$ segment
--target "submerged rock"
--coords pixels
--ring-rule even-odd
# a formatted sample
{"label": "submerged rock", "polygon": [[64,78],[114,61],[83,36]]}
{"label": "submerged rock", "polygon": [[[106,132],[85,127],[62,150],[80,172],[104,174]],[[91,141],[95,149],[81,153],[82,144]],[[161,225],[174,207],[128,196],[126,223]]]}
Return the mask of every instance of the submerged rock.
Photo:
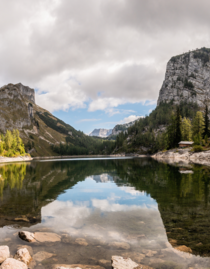
{"label": "submerged rock", "polygon": [[10,251],[8,246],[0,246],[0,264],[4,262],[6,259],[10,257]]}
{"label": "submerged rock", "polygon": [[52,268],[53,269],[105,269],[105,268],[98,265],[89,265],[73,264],[69,265],[63,264],[55,264],[57,265],[53,265]]}
{"label": "submerged rock", "polygon": [[134,262],[129,258],[125,259],[123,257],[119,256],[112,256],[112,268],[115,269],[133,269],[138,267],[138,264]]}
{"label": "submerged rock", "polygon": [[2,264],[0,268],[3,269],[28,269],[27,265],[26,264],[22,262],[12,258],[9,258],[5,260]]}
{"label": "submerged rock", "polygon": [[35,235],[35,239],[36,241],[41,243],[46,242],[60,242],[61,240],[61,236],[59,236],[59,235],[55,233],[41,232],[37,232],[33,235]]}
{"label": "submerged rock", "polygon": [[130,245],[128,243],[124,242],[113,242],[109,244],[109,246],[115,248],[119,249],[123,249],[127,250],[130,249]]}
{"label": "submerged rock", "polygon": [[33,259],[39,262],[40,262],[46,259],[50,258],[57,255],[54,255],[56,254],[46,252],[44,251],[40,251],[42,252],[37,252],[33,257]]}
{"label": "submerged rock", "polygon": [[29,242],[34,242],[35,241],[34,238],[35,237],[34,233],[32,233],[25,231],[20,231],[19,233],[19,237],[23,240]]}
{"label": "submerged rock", "polygon": [[177,250],[188,253],[192,253],[192,249],[184,245],[180,246],[179,246],[175,248]]}
{"label": "submerged rock", "polygon": [[31,259],[32,259],[30,254],[28,250],[29,249],[24,248],[20,248],[17,252],[15,256],[14,255],[14,259],[15,259],[19,261],[23,262],[27,265],[30,263]]}
{"label": "submerged rock", "polygon": [[88,245],[87,241],[83,238],[77,238],[75,241],[75,243],[83,246],[87,246]]}

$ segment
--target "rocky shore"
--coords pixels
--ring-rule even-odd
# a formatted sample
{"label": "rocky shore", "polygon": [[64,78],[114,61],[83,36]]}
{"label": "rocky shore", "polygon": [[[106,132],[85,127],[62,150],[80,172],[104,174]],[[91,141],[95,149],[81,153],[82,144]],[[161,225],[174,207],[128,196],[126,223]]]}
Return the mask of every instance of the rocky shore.
{"label": "rocky shore", "polygon": [[0,163],[8,163],[27,161],[32,161],[33,159],[33,158],[29,156],[25,156],[11,157],[4,157],[0,156]]}
{"label": "rocky shore", "polygon": [[210,166],[210,150],[206,151],[198,152],[191,152],[192,148],[188,148],[186,149],[174,149],[157,153],[151,156],[153,158],[157,160],[164,161],[177,162],[183,161],[184,162],[193,163]]}

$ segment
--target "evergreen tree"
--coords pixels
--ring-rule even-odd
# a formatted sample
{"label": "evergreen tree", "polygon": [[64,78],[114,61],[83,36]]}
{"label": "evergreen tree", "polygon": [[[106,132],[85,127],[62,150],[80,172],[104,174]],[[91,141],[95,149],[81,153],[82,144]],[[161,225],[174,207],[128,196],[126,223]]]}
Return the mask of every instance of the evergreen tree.
{"label": "evergreen tree", "polygon": [[175,126],[175,136],[174,140],[175,138],[174,142],[175,146],[178,146],[178,144],[181,140],[181,119],[180,110],[178,106],[176,111]]}
{"label": "evergreen tree", "polygon": [[188,119],[185,117],[184,117],[181,124],[181,130],[182,140],[187,141],[191,141],[192,139],[192,128],[190,119]]}
{"label": "evergreen tree", "polygon": [[196,114],[196,115],[193,121],[193,128],[192,126],[193,132],[193,136],[198,136],[198,134],[201,138],[203,137],[204,127],[204,118],[202,112],[198,111]]}
{"label": "evergreen tree", "polygon": [[203,137],[207,136],[208,138],[209,136],[209,124],[208,111],[208,107],[206,104],[204,115],[204,130]]}

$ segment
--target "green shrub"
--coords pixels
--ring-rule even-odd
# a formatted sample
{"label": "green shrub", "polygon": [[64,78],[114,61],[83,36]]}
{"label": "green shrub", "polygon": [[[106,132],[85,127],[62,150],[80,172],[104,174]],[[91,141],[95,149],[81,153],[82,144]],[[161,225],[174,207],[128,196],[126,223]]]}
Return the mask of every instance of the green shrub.
{"label": "green shrub", "polygon": [[193,147],[193,151],[196,152],[200,152],[204,150],[202,146],[200,145],[194,145]]}

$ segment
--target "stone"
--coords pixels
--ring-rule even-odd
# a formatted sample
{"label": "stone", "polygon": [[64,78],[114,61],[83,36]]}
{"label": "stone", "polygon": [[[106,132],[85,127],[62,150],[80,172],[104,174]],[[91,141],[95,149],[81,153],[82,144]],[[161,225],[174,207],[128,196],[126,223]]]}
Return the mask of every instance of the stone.
{"label": "stone", "polygon": [[100,262],[98,263],[105,265],[110,265],[111,263],[111,261],[109,260],[102,259],[98,261]]}
{"label": "stone", "polygon": [[27,248],[20,248],[15,255],[14,258],[15,259],[19,261],[23,262],[27,265],[30,263],[31,259],[32,259],[30,254]]}
{"label": "stone", "polygon": [[112,256],[111,260],[112,262],[112,268],[115,269],[133,269],[139,266],[138,265],[138,264],[134,262],[129,258],[125,259],[123,257],[119,256]]}
{"label": "stone", "polygon": [[8,246],[0,246],[0,264],[4,262],[6,259],[10,257],[10,251]]}
{"label": "stone", "polygon": [[128,243],[124,242],[112,242],[108,245],[111,247],[119,249],[123,249],[127,250],[130,249],[130,245]]}
{"label": "stone", "polygon": [[25,231],[20,231],[19,233],[19,237],[23,240],[29,242],[34,242],[35,241],[34,237],[35,237],[34,233],[32,233]]}
{"label": "stone", "polygon": [[122,253],[123,258],[130,258],[134,261],[138,263],[142,263],[141,262],[145,257],[145,255],[141,253],[137,252],[129,252],[125,253]]}
{"label": "stone", "polygon": [[69,265],[63,264],[56,264],[54,265],[50,268],[55,269],[61,268],[64,269],[79,269],[77,268],[84,269],[105,269],[105,268],[98,265],[90,265],[74,264]]}
{"label": "stone", "polygon": [[75,241],[75,243],[83,246],[87,246],[88,245],[87,241],[83,238],[77,238]]}
{"label": "stone", "polygon": [[146,256],[147,257],[153,257],[156,253],[157,255],[157,251],[155,251],[144,249],[146,250],[142,250],[142,251]]}
{"label": "stone", "polygon": [[192,249],[184,245],[180,246],[179,246],[175,248],[177,250],[188,253],[192,253]]}
{"label": "stone", "polygon": [[41,232],[37,232],[34,234],[35,240],[35,241],[39,243],[50,242],[60,242],[61,240],[61,236],[59,236],[59,235],[55,233]]}
{"label": "stone", "polygon": [[17,248],[17,250],[24,248],[26,248],[31,256],[33,256],[33,250],[31,246],[27,245],[18,245]]}
{"label": "stone", "polygon": [[57,255],[54,255],[56,254],[46,252],[44,251],[39,251],[41,252],[37,252],[33,257],[34,260],[40,262],[46,259],[50,258]]}
{"label": "stone", "polygon": [[6,259],[3,263],[2,263],[0,268],[3,269],[28,269],[28,266],[24,263],[15,259],[11,258]]}

